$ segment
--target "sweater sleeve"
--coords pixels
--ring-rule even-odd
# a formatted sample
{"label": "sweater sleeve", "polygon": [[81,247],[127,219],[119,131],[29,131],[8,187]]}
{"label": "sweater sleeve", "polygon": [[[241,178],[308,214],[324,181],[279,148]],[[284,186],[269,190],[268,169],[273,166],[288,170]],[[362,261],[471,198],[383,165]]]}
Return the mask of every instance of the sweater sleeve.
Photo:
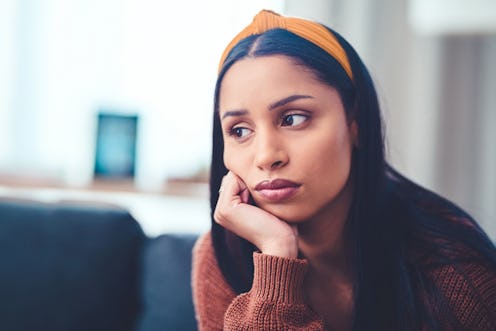
{"label": "sweater sleeve", "polygon": [[[435,282],[443,295],[445,301],[443,307],[450,310],[450,315],[440,307],[436,312],[443,329],[475,330],[484,331],[496,330],[496,272],[494,269],[481,264],[471,263],[465,263],[456,265],[447,265],[436,270],[433,274]],[[446,318],[453,315],[454,319]]]}
{"label": "sweater sleeve", "polygon": [[193,300],[198,328],[201,331],[223,330],[223,323],[224,315],[229,305],[236,296],[225,280],[221,272],[216,260],[211,238],[210,231],[200,237],[195,244],[193,249],[192,264],[192,288]]}
{"label": "sweater sleeve", "polygon": [[236,297],[230,305],[225,315],[224,324],[225,330],[324,330],[323,322],[316,313],[311,310],[304,300],[303,289],[303,281],[307,268],[307,261],[297,259],[290,259],[254,253],[254,278],[251,290]]}
{"label": "sweater sleeve", "polygon": [[310,308],[304,301],[303,288],[303,280],[308,266],[306,260],[281,258],[258,253],[254,253],[254,280],[250,291],[237,296],[227,283],[222,274],[216,260],[210,233],[207,233],[199,238],[193,250],[192,283],[193,299],[198,326],[200,331],[224,330],[324,330],[323,321]]}

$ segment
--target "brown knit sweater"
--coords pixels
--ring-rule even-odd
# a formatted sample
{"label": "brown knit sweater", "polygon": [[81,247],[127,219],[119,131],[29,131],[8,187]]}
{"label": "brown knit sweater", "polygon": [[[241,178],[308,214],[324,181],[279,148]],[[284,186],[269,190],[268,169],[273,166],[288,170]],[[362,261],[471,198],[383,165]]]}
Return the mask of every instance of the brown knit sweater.
{"label": "brown knit sweater", "polygon": [[[200,330],[325,330],[324,322],[305,302],[303,292],[303,282],[307,268],[306,260],[283,258],[254,253],[254,280],[250,291],[237,296],[226,282],[216,261],[210,232],[199,238],[193,250],[192,286],[196,317]],[[433,272],[433,279],[444,295],[447,305],[457,320],[454,327],[452,320],[444,320],[446,311],[434,311],[443,330],[471,330],[492,331],[496,330],[496,273],[478,264],[467,264],[463,274],[459,270],[449,266],[441,267]]]}

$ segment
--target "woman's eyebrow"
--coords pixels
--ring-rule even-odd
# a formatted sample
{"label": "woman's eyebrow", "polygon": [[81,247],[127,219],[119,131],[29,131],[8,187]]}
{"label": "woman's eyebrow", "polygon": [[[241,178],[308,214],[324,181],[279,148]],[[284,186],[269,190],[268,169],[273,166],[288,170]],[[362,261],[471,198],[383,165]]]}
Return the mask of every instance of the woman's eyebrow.
{"label": "woman's eyebrow", "polygon": [[248,112],[247,110],[243,109],[239,110],[235,110],[227,111],[222,115],[222,119],[225,119],[226,117],[233,116],[242,116],[247,114]]}
{"label": "woman's eyebrow", "polygon": [[300,99],[313,98],[313,96],[307,95],[292,95],[287,97],[273,103],[269,106],[269,110],[273,110],[274,109],[282,106],[296,100]]}
{"label": "woman's eyebrow", "polygon": [[[273,103],[269,106],[269,110],[272,110],[299,99],[315,98],[313,96],[307,95],[291,95]],[[248,111],[245,109],[238,109],[240,110],[235,110],[227,111],[222,115],[222,119],[225,119],[226,117],[235,116],[242,116],[248,114]]]}

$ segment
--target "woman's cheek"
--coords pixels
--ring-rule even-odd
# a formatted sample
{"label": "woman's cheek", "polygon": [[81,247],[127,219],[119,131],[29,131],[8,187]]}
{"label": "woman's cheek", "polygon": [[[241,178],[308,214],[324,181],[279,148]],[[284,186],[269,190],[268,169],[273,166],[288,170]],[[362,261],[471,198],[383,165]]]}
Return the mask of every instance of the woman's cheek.
{"label": "woman's cheek", "polygon": [[223,156],[224,164],[227,169],[234,172],[232,168],[232,161],[231,157],[232,153],[231,149],[225,146]]}
{"label": "woman's cheek", "polygon": [[243,172],[243,169],[242,169],[244,161],[242,157],[243,153],[239,151],[237,152],[234,150],[230,148],[225,148],[224,153],[224,163],[227,169],[231,171],[237,175],[241,177]]}

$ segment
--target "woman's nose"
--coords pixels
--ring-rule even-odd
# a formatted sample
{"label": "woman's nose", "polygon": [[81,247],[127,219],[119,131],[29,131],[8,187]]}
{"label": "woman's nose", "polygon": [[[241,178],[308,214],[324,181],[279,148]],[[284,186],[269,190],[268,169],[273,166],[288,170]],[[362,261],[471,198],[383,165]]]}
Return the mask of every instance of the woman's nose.
{"label": "woman's nose", "polygon": [[255,153],[255,162],[257,167],[262,170],[272,170],[280,168],[286,165],[289,161],[289,157],[284,147],[284,144],[278,139],[276,135],[270,134],[260,134],[256,137],[257,141]]}

